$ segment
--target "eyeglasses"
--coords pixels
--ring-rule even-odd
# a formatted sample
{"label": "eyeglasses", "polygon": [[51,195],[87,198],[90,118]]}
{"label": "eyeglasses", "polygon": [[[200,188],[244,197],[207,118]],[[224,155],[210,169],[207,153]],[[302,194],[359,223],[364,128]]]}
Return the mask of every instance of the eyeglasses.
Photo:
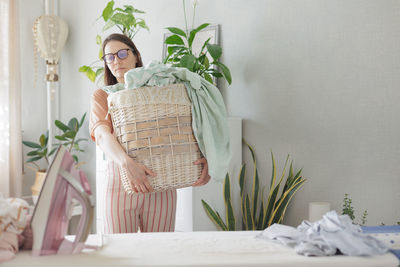
{"label": "eyeglasses", "polygon": [[115,60],[115,56],[116,54],[119,59],[124,59],[128,57],[128,51],[132,49],[129,48],[124,48],[126,49],[121,49],[115,53],[111,53],[105,54],[102,58],[107,64],[111,64]]}

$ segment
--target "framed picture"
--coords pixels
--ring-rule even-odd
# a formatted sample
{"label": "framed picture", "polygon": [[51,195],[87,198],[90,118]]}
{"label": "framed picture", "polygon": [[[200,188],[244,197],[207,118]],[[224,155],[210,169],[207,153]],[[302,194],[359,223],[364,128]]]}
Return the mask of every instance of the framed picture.
{"label": "framed picture", "polygon": [[[210,38],[209,44],[218,44],[219,46],[219,26],[220,25],[216,24],[214,25],[210,25],[197,33],[194,40],[193,39],[192,47],[192,51],[195,56],[198,56],[201,50],[202,46],[207,39]],[[164,33],[163,44],[163,49],[162,62],[164,61],[168,54],[167,49],[167,45],[165,42],[166,39],[174,33]],[[214,85],[217,85],[217,79],[214,77],[212,77]],[[212,57],[211,57],[208,52],[207,56],[210,62],[212,62]],[[187,41],[183,38],[186,45],[187,45]],[[212,68],[216,68],[215,66]],[[190,28],[189,33],[191,30]]]}

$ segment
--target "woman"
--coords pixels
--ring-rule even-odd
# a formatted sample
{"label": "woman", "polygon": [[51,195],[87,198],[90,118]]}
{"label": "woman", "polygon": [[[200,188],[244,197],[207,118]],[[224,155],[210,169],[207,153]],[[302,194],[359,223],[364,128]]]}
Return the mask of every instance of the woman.
{"label": "woman", "polygon": [[[91,137],[106,155],[108,162],[105,178],[103,208],[104,233],[126,233],[139,231],[144,232],[174,231],[175,225],[176,201],[176,189],[154,193],[146,175],[155,176],[158,175],[142,164],[129,157],[118,142],[113,133],[111,118],[105,119],[108,111],[107,100],[107,93],[101,89],[96,89],[92,96],[89,128]],[[143,66],[140,54],[131,39],[121,34],[112,34],[103,41],[104,79],[106,85],[113,85],[119,83],[124,83],[124,74],[131,69]],[[119,174],[119,168],[126,168],[133,190],[138,194],[128,195],[122,185]],[[206,184],[210,179],[208,172],[208,166],[206,158],[198,159],[194,164],[204,164],[201,176],[192,186],[198,186]]]}

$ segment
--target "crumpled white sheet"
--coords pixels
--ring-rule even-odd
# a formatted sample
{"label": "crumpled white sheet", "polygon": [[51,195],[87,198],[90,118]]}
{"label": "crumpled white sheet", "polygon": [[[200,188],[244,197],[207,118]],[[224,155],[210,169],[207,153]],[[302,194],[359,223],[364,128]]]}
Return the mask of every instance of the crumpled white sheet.
{"label": "crumpled white sheet", "polygon": [[358,225],[354,225],[348,215],[339,215],[334,211],[330,211],[324,215],[322,219],[316,222],[312,223],[308,221],[303,221],[297,228],[278,224],[274,224],[263,231],[256,237],[261,239],[275,240],[285,245],[294,248],[297,254],[308,256],[326,256],[335,255],[338,249],[343,255],[356,256],[367,256],[385,254],[389,250],[383,243],[371,236],[363,233]]}
{"label": "crumpled white sheet", "polygon": [[25,200],[17,198],[4,198],[0,192],[0,237],[3,232],[15,233],[16,234],[21,234],[25,227],[28,219],[29,209],[29,205]]}

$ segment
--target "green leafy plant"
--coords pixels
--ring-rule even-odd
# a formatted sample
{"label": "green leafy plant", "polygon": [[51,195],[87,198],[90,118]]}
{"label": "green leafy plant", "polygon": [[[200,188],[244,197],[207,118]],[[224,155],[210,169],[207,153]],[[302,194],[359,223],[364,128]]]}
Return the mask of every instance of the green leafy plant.
{"label": "green leafy plant", "polygon": [[361,225],[365,225],[367,221],[367,218],[368,214],[367,210],[364,210],[361,220]]}
{"label": "green leafy plant", "polygon": [[[127,36],[131,39],[138,33],[140,29],[144,29],[149,30],[149,28],[145,23],[144,19],[136,17],[135,14],[145,14],[145,12],[137,9],[130,5],[123,5],[123,9],[118,7],[114,8],[115,3],[113,0],[108,2],[101,15],[98,19],[103,19],[105,24],[102,29],[102,33],[106,31],[113,27],[115,27],[122,33]],[[79,72],[85,73],[88,78],[93,82],[95,82],[97,78],[102,76],[104,72],[104,68],[102,62],[103,53],[102,48],[102,39],[100,35],[96,35],[96,43],[99,47],[98,60],[97,60],[89,65],[84,65],[79,68]]]}
{"label": "green leafy plant", "polygon": [[33,165],[34,165],[34,169],[35,171],[46,172],[47,168],[41,168],[37,162],[43,159],[44,159],[47,167],[49,164],[49,157],[55,152],[56,148],[53,148],[50,152],[47,147],[48,143],[49,133],[47,130],[46,133],[40,135],[38,143],[29,141],[22,141],[23,144],[28,147],[34,149],[32,150],[26,154],[28,158],[25,163],[29,163]]}
{"label": "green leafy plant", "polygon": [[63,133],[64,134],[60,135],[54,137],[58,140],[62,142],[56,146],[61,145],[62,145],[67,147],[69,152],[72,153],[72,156],[77,164],[79,161],[78,156],[73,153],[78,152],[84,152],[84,150],[80,148],[79,143],[83,141],[89,140],[85,138],[81,138],[77,139],[77,135],[83,124],[86,116],[86,111],[80,120],[79,122],[78,119],[74,117],[73,118],[69,120],[68,124],[64,124],[64,123],[58,120],[55,120],[55,124]]}
{"label": "green leafy plant", "polygon": [[[49,132],[40,135],[38,143],[29,141],[23,141],[22,143],[26,146],[33,149],[26,154],[28,157],[26,163],[35,165],[32,169],[36,170],[34,171],[46,172],[49,165],[49,158],[57,149],[60,145],[67,146],[69,153],[80,152],[84,152],[84,150],[80,148],[79,143],[83,141],[87,141],[89,139],[82,138],[76,139],[78,132],[81,128],[84,122],[86,116],[86,112],[82,117],[79,122],[75,117],[69,120],[67,125],[58,120],[55,120],[55,124],[59,129],[63,131],[62,135],[54,136],[58,140],[62,142],[58,144],[53,144],[54,147],[50,150],[48,148],[48,144]],[[46,164],[46,168],[41,168],[37,161],[44,160]],[[72,155],[77,164],[79,160],[77,155],[73,154]]]}
{"label": "green leafy plant", "polygon": [[[347,193],[345,193],[343,201],[342,210],[342,215],[348,215],[354,224],[356,224],[355,217],[355,211],[353,206],[352,205],[352,200]],[[360,225],[362,225],[362,226],[366,224],[367,220],[368,213],[365,209],[361,218]]]}
{"label": "green leafy plant", "polygon": [[347,215],[349,216],[351,220],[354,220],[355,218],[353,205],[352,207],[352,199],[350,198],[349,197],[347,193],[346,193],[343,200],[343,204],[342,215],[346,214]]}
{"label": "green leafy plant", "polygon": [[[272,163],[272,174],[269,189],[264,198],[264,193],[266,189],[265,185],[260,191],[260,183],[254,150],[250,145],[246,143],[252,155],[254,172],[253,178],[252,191],[251,195],[247,194],[244,189],[246,182],[246,165],[244,164],[241,169],[239,175],[239,182],[241,202],[241,210],[242,230],[261,230],[275,223],[281,223],[284,217],[287,208],[294,195],[302,186],[306,180],[301,175],[302,168],[294,174],[293,165],[293,161],[291,162],[288,175],[284,183],[285,172],[290,155],[287,156],[284,168],[282,174],[278,180],[275,161],[273,153],[271,151]],[[214,224],[220,229],[226,231],[232,231],[236,230],[236,219],[233,210],[231,197],[230,179],[228,173],[225,178],[223,189],[223,193],[225,205],[225,214],[226,220],[225,223],[218,211],[212,209],[206,201],[202,200],[203,207],[205,211]]]}
{"label": "green leafy plant", "polygon": [[[194,28],[192,23],[192,30],[188,31],[185,4],[185,0],[183,0],[183,6],[186,29],[184,30],[177,27],[166,27],[173,34],[167,38],[166,37],[165,43],[167,47],[168,54],[163,63],[169,63],[175,67],[182,67],[198,74],[211,83],[213,83],[212,77],[218,78],[223,77],[230,85],[232,82],[231,74],[229,68],[220,61],[222,50],[221,46],[209,43],[211,38],[209,38],[203,43],[199,53],[195,54],[193,50],[193,43],[198,32],[199,32],[211,24],[207,23],[202,24],[196,28]],[[197,3],[195,1],[193,11],[193,23],[194,21],[195,11]],[[207,55],[208,53],[212,59],[211,63]]]}

